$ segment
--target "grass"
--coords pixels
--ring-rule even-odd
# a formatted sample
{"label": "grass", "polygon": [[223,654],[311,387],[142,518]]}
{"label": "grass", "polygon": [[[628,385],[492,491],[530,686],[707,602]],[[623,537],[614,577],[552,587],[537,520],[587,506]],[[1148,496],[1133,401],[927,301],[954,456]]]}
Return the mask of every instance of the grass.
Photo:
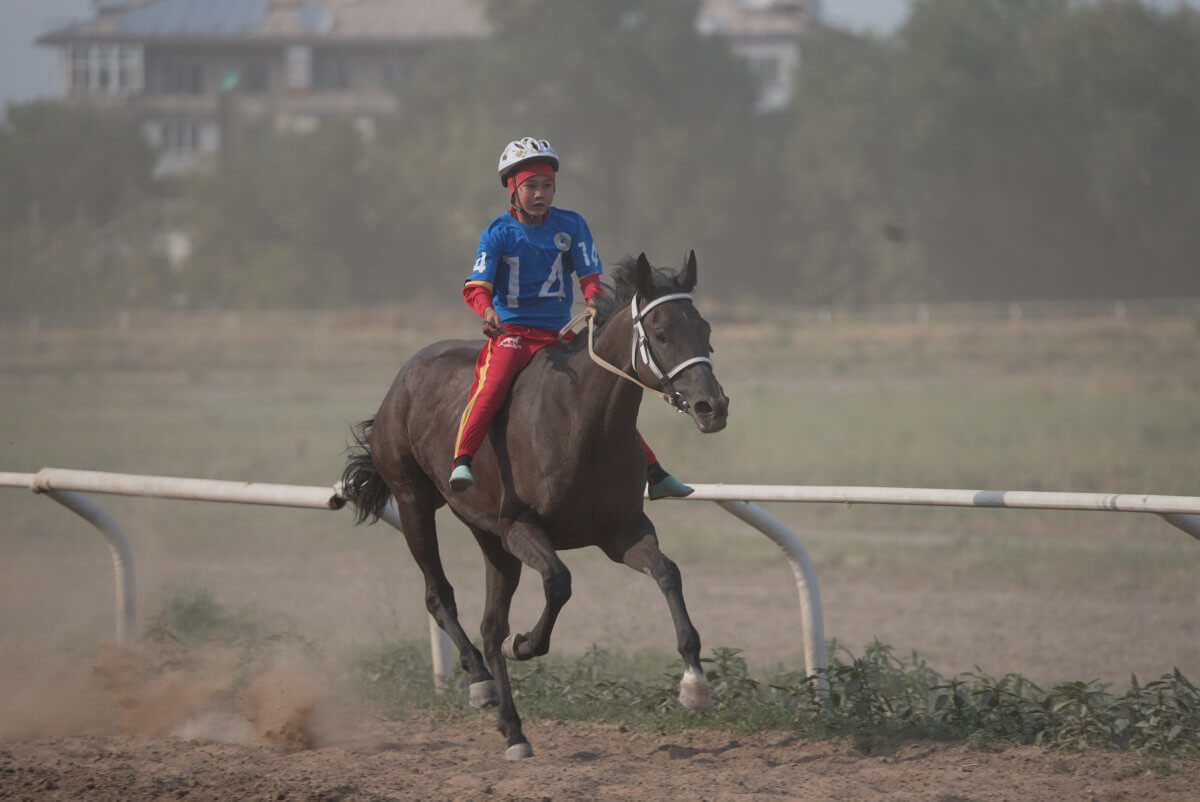
{"label": "grass", "polygon": [[[717,648],[703,661],[715,696],[712,712],[690,713],[677,705],[679,671],[648,671],[642,661],[594,648],[579,659],[539,659],[531,665],[511,668],[514,696],[524,715],[536,718],[617,722],[661,731],[701,727],[750,732],[766,730],[788,731],[809,737],[850,739],[865,753],[890,740],[903,739],[1034,745],[1071,750],[1104,749],[1142,754],[1145,771],[1170,772],[1169,757],[1200,757],[1200,689],[1176,670],[1118,696],[1096,681],[1063,682],[1045,690],[1015,673],[997,678],[976,672],[945,678],[915,653],[901,660],[890,647],[875,641],[859,658],[842,649],[835,651],[830,667],[812,678],[788,672],[765,679],[753,678],[739,649]],[[441,696],[433,694],[427,666],[418,647],[403,644],[378,647],[360,657],[356,672],[366,697],[396,716],[414,708],[449,713],[461,705],[467,691],[461,677]],[[829,687],[830,705],[823,708],[818,695],[818,677]]]}
{"label": "grass", "polygon": [[[830,667],[817,675],[829,688],[830,706],[822,708],[815,678],[788,672],[762,679],[752,676],[740,649],[717,648],[703,661],[714,693],[714,710],[699,714],[681,709],[676,702],[680,672],[672,667],[654,671],[645,659],[611,654],[597,647],[576,659],[542,658],[529,665],[511,667],[514,695],[523,715],[535,718],[615,722],[662,731],[692,728],[718,728],[746,732],[787,731],[809,737],[851,740],[864,753],[893,740],[971,741],[983,745],[1024,744],[1071,750],[1100,748],[1143,755],[1139,771],[1171,772],[1170,758],[1200,757],[1200,689],[1177,670],[1117,695],[1095,681],[1064,682],[1044,690],[1016,673],[996,678],[978,672],[944,678],[917,654],[898,659],[892,648],[875,641],[858,657],[834,644]],[[391,716],[419,709],[454,715],[466,697],[465,682],[460,674],[442,696],[434,694],[427,661],[416,644],[393,644],[377,646],[359,656],[355,668],[362,693]]]}

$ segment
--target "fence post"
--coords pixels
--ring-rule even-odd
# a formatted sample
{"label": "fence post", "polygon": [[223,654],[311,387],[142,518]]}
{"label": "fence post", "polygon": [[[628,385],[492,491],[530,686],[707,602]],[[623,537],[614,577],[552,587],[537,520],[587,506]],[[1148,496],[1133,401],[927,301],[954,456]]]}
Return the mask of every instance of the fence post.
{"label": "fence post", "polygon": [[136,588],[132,550],[127,539],[114,520],[100,507],[83,494],[71,491],[53,490],[40,491],[93,524],[104,536],[110,549],[114,566],[116,601],[116,619],[115,626],[116,642],[118,646],[126,646],[136,639]]}
{"label": "fence post", "polygon": [[816,570],[806,550],[795,534],[777,518],[758,505],[744,501],[721,500],[716,503],[727,511],[765,534],[784,550],[787,555],[797,582],[801,611],[801,623],[806,676],[816,676],[817,692],[823,706],[829,706],[829,688],[828,677],[821,673],[829,666],[823,626],[823,616]]}

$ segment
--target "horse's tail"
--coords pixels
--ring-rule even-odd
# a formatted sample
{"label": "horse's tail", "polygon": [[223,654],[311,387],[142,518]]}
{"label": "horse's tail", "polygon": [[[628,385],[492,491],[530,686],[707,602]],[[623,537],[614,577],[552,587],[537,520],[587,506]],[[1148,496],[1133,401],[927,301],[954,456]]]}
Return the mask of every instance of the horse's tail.
{"label": "horse's tail", "polygon": [[380,518],[390,497],[390,491],[383,479],[374,467],[368,442],[369,436],[374,419],[364,421],[353,427],[352,434],[356,444],[348,449],[348,460],[342,476],[343,494],[355,504],[355,523],[360,524],[369,519],[373,523]]}

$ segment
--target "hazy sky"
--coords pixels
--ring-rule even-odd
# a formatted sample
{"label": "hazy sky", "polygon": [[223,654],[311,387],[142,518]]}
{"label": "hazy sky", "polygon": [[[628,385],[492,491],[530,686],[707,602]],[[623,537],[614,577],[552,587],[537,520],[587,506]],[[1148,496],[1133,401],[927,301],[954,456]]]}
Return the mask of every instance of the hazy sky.
{"label": "hazy sky", "polygon": [[8,102],[27,100],[34,97],[59,94],[62,89],[57,49],[35,45],[33,40],[47,30],[69,21],[90,17],[91,0],[0,0],[0,100],[5,106]]}
{"label": "hazy sky", "polygon": [[857,30],[867,30],[879,33],[887,33],[899,26],[907,15],[911,0],[824,0],[822,6],[824,16],[827,21],[840,26]]}
{"label": "hazy sky", "polygon": [[[0,0],[0,106],[43,96],[53,96],[61,92],[62,86],[58,56],[55,49],[35,45],[33,41],[40,34],[69,21],[91,17],[92,0]],[[823,9],[829,20],[845,27],[886,33],[900,23],[906,15],[910,0],[824,0]]]}

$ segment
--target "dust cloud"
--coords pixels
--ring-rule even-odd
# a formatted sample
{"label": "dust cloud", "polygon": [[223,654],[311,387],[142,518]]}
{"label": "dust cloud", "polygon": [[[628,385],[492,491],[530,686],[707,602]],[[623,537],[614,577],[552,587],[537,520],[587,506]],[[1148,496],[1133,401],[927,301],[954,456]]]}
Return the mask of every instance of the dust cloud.
{"label": "dust cloud", "polygon": [[350,717],[325,673],[306,656],[280,652],[248,662],[234,651],[213,647],[187,655],[186,665],[161,665],[147,652],[105,644],[91,661],[62,659],[35,672],[10,670],[0,678],[0,742],[75,735],[130,735],[154,738],[174,737],[186,740],[275,747],[287,751],[318,748],[343,740],[351,735]]}

